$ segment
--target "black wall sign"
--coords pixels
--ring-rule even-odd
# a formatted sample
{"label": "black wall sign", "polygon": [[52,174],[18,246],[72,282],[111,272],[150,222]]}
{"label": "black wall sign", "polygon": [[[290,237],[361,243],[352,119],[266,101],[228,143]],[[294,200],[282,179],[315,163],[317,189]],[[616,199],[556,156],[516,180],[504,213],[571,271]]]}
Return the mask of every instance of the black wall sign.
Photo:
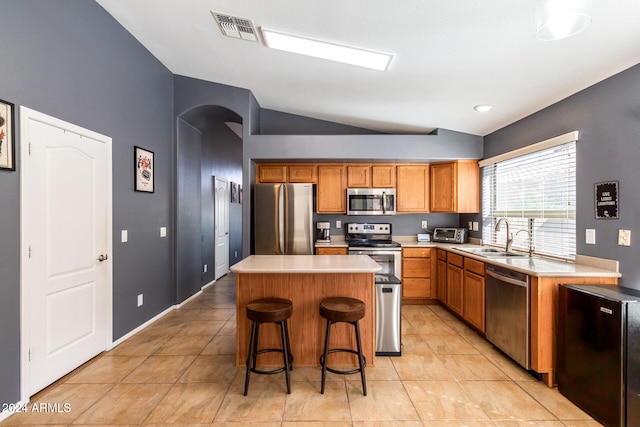
{"label": "black wall sign", "polygon": [[618,200],[618,181],[613,181],[611,182],[595,183],[595,201],[596,219],[619,219]]}

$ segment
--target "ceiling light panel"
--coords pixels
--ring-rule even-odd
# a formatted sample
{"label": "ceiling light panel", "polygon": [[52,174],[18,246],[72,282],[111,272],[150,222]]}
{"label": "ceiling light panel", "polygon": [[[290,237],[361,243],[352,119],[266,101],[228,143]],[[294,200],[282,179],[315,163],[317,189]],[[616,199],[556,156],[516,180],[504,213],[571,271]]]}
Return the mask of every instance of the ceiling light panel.
{"label": "ceiling light panel", "polygon": [[393,54],[345,46],[339,44],[326,42],[306,37],[294,35],[262,27],[261,30],[266,45],[271,48],[304,55],[363,67],[381,71],[387,71],[393,57]]}

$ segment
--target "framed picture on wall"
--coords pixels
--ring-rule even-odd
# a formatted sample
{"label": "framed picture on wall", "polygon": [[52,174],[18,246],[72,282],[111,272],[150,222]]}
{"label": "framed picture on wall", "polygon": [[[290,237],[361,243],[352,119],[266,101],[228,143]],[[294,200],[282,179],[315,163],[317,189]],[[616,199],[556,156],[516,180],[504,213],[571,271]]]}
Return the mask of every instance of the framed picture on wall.
{"label": "framed picture on wall", "polygon": [[233,182],[231,182],[231,203],[237,203],[238,201],[238,184]]}
{"label": "framed picture on wall", "polygon": [[0,169],[15,171],[15,153],[14,130],[14,104],[1,100],[0,101]]}
{"label": "framed picture on wall", "polygon": [[134,156],[135,178],[135,191],[154,193],[154,152],[142,148],[134,145]]}

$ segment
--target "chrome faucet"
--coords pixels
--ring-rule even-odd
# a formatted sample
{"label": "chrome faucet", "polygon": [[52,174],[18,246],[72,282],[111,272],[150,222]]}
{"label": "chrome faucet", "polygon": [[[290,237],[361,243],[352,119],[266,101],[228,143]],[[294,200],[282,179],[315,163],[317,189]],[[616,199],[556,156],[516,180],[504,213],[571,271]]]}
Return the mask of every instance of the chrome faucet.
{"label": "chrome faucet", "polygon": [[501,223],[504,222],[506,223],[506,241],[505,250],[508,254],[511,250],[511,249],[513,242],[514,237],[512,233],[510,231],[510,224],[508,220],[509,219],[502,217],[504,218],[499,218],[496,224],[495,229],[496,232],[500,231],[501,227]]}
{"label": "chrome faucet", "polygon": [[527,233],[528,237],[528,253],[531,258],[534,248],[533,246],[532,235],[530,231],[525,229],[520,229],[522,230],[517,231],[515,236],[518,237],[516,236],[522,232],[523,232]]}

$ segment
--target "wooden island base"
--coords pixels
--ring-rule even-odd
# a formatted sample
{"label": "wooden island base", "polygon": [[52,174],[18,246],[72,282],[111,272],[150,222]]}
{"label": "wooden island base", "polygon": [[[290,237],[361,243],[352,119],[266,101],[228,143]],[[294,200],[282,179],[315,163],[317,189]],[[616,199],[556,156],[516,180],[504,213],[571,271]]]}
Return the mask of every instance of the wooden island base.
{"label": "wooden island base", "polygon": [[[289,321],[289,332],[294,366],[319,366],[319,357],[323,352],[326,321],[319,315],[319,303],[325,297],[342,296],[356,298],[366,302],[366,316],[359,322],[364,355],[369,366],[375,365],[374,336],[375,326],[374,319],[375,313],[374,276],[373,272],[361,273],[244,273],[238,272],[236,278],[236,310],[237,320],[236,365],[241,366],[246,364],[251,327],[251,323],[246,316],[246,305],[252,300],[269,297],[289,298],[293,304],[293,313]],[[356,348],[354,327],[346,322],[332,325],[330,348]],[[259,343],[260,349],[271,348],[281,348],[280,334],[277,324],[262,324],[260,328]],[[355,355],[338,353],[328,357],[331,366],[354,366],[358,364]],[[282,355],[278,353],[267,353],[258,357],[258,364],[264,366],[282,366]]]}

